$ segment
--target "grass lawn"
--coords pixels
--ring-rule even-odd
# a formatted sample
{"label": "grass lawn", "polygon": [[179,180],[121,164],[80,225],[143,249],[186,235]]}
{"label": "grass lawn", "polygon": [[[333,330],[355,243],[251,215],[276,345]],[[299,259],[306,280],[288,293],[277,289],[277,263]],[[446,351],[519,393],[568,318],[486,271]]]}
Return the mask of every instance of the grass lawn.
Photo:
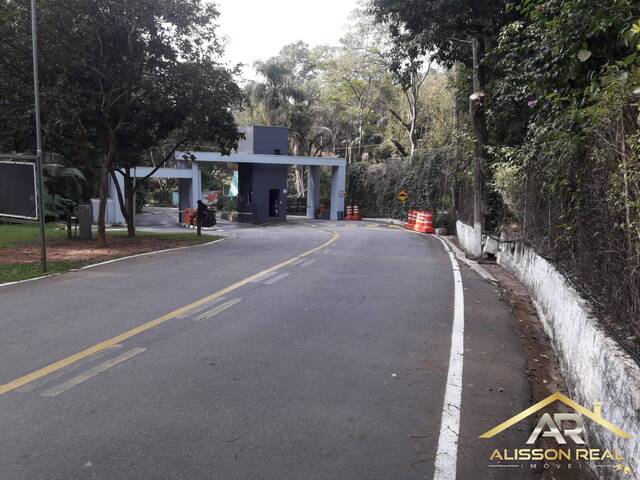
{"label": "grass lawn", "polygon": [[[13,247],[26,244],[35,244],[39,242],[39,225],[35,224],[0,224],[0,249],[5,248]],[[61,239],[66,238],[66,231],[59,229],[60,225],[52,224],[47,224],[45,235],[47,239]]]}
{"label": "grass lawn", "polygon": [[[6,264],[0,264],[0,284],[10,282],[29,279],[45,275],[42,271],[40,262],[34,263]],[[73,261],[47,261],[48,269],[47,274],[56,273],[60,273],[71,269],[78,268],[90,263],[91,262]]]}
{"label": "grass lawn", "polygon": [[[68,240],[63,226],[50,224],[46,231],[48,258],[48,273],[58,273],[91,264],[135,254],[210,242],[223,237],[208,235],[197,236],[194,232],[170,232],[166,233],[138,232],[136,238],[128,238],[126,231],[107,232],[108,244],[104,249],[98,248],[96,240],[88,241]],[[0,224],[0,283],[23,280],[43,275],[39,259],[39,225],[19,224]]]}

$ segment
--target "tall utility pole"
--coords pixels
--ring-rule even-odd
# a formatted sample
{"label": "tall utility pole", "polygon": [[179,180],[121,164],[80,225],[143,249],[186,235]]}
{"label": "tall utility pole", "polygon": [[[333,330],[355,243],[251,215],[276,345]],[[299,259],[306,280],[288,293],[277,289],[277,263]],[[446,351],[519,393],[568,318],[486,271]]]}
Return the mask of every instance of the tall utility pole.
{"label": "tall utility pole", "polygon": [[470,40],[465,40],[449,37],[449,40],[466,44],[472,46],[473,72],[473,92],[470,98],[470,115],[474,136],[474,147],[473,168],[474,172],[473,181],[473,193],[474,197],[473,201],[474,221],[474,238],[472,255],[479,258],[482,256],[482,168],[484,161],[484,157],[486,141],[485,106],[485,93],[482,91],[479,72],[480,66],[480,51],[478,39],[475,37]]}
{"label": "tall utility pole", "polygon": [[473,61],[473,92],[470,98],[470,114],[474,135],[474,153],[473,162],[474,178],[473,182],[474,200],[473,204],[474,218],[474,248],[473,255],[479,258],[482,254],[482,166],[484,162],[484,150],[486,142],[485,107],[485,95],[481,88],[479,74],[479,43],[477,38],[473,38],[470,42],[472,47]]}
{"label": "tall utility pole", "polygon": [[32,39],[33,72],[35,108],[36,136],[36,170],[38,189],[37,195],[38,197],[38,214],[40,226],[41,254],[41,264],[43,273],[47,271],[46,239],[45,238],[45,219],[43,197],[43,187],[42,146],[40,108],[39,91],[38,58],[37,35],[37,23],[36,4],[35,0],[31,0]]}

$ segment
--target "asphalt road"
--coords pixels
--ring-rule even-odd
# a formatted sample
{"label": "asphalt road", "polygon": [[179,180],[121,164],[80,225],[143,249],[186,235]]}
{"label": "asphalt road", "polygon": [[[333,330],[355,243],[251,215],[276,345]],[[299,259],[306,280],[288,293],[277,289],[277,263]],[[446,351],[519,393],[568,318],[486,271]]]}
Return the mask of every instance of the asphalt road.
{"label": "asphalt road", "polygon": [[137,213],[135,217],[137,227],[176,227],[178,224],[178,208],[160,207],[145,206],[142,213]]}
{"label": "asphalt road", "polygon": [[[230,238],[211,245],[133,259],[0,289],[0,386],[0,463],[0,480],[132,479],[247,480],[432,479],[441,429],[443,406],[449,366],[454,308],[454,275],[449,255],[437,237],[412,234],[398,229],[357,227],[324,222],[237,229]],[[458,448],[452,454],[459,479],[528,478],[525,473],[487,467],[490,450],[516,446],[528,436],[527,425],[510,429],[491,441],[476,437],[530,405],[530,393],[516,323],[492,286],[461,264],[465,314],[463,383]]]}

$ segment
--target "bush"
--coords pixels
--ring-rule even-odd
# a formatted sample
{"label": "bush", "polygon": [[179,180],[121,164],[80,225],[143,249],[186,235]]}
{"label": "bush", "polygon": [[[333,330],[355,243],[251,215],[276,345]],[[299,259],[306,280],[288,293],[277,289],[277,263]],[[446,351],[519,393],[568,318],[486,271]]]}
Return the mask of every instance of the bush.
{"label": "bush", "polygon": [[225,198],[223,208],[222,206],[222,211],[227,212],[234,212],[238,210],[238,206],[237,197],[233,198]]}
{"label": "bush", "polygon": [[[359,205],[363,217],[405,219],[409,209],[428,210],[435,213],[437,225],[443,223],[439,220],[440,216],[445,223],[451,223],[449,217],[452,210],[452,198],[448,188],[449,180],[449,170],[451,163],[451,151],[447,148],[416,152],[413,160],[396,158],[391,158],[380,164],[357,163],[350,165],[347,181],[347,204]],[[409,197],[403,204],[396,196],[401,191],[405,191]]]}

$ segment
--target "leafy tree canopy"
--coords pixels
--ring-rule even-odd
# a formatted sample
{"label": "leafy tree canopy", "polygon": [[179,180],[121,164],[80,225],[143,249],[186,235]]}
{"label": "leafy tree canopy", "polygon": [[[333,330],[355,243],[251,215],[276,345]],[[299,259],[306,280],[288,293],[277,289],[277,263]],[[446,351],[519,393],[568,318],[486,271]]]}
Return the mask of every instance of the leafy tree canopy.
{"label": "leafy tree canopy", "polygon": [[415,48],[419,45],[423,50],[432,52],[436,60],[443,65],[450,67],[457,62],[470,65],[471,59],[469,47],[452,39],[468,40],[477,37],[486,48],[497,35],[507,20],[505,13],[507,0],[372,0],[370,9],[378,21],[389,25],[396,42],[408,44],[410,48]]}

